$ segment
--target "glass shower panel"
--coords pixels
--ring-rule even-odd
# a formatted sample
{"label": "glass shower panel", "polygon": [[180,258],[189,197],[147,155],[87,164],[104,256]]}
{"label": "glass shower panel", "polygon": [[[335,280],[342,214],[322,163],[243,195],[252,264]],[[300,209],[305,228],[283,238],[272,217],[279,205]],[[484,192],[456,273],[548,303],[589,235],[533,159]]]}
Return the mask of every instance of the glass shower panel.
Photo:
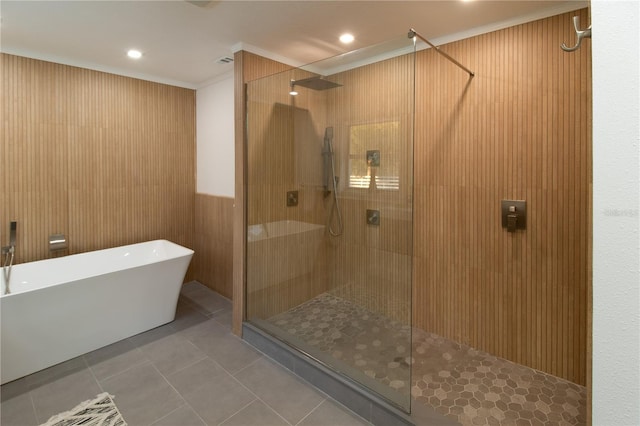
{"label": "glass shower panel", "polygon": [[404,410],[410,410],[411,364],[411,303],[413,211],[414,42],[405,37],[253,81],[247,85],[247,210],[246,312],[248,321],[270,334],[355,381]]}

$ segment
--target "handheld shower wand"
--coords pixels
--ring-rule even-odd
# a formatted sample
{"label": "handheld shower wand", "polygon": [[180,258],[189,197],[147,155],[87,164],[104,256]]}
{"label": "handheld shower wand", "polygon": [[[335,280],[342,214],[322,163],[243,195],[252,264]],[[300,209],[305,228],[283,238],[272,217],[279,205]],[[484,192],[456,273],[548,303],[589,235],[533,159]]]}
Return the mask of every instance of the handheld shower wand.
{"label": "handheld shower wand", "polygon": [[[325,130],[323,154],[324,169],[324,193],[326,198],[331,192],[331,187],[333,191],[333,203],[328,223],[329,231],[332,236],[338,236],[342,235],[344,228],[337,193],[337,187],[339,179],[335,172],[335,154],[333,150],[332,140],[333,138],[333,127],[327,127]],[[334,230],[334,215],[337,216],[337,226]]]}
{"label": "handheld shower wand", "polygon": [[16,242],[17,222],[13,220],[10,224],[10,242],[8,246],[2,247],[2,253],[5,256],[3,266],[3,272],[5,284],[4,294],[10,294],[10,281],[11,270],[14,258]]}
{"label": "handheld shower wand", "polygon": [[328,126],[325,130],[324,142],[322,154],[323,158],[323,177],[324,195],[325,199],[331,192],[332,188],[331,180],[333,180],[335,175],[332,165],[333,161],[333,150],[331,141],[333,137],[333,128]]}

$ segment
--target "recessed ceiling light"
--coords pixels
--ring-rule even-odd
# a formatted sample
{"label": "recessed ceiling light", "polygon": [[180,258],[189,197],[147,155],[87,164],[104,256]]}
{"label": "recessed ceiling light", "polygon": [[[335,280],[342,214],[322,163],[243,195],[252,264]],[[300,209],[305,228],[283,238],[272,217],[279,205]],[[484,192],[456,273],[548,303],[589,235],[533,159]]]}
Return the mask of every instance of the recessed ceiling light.
{"label": "recessed ceiling light", "polygon": [[350,43],[354,41],[354,36],[351,34],[347,33],[340,35],[339,39],[341,42],[346,44]]}
{"label": "recessed ceiling light", "polygon": [[142,53],[140,51],[133,49],[132,49],[127,52],[127,56],[133,59],[138,59],[142,57]]}

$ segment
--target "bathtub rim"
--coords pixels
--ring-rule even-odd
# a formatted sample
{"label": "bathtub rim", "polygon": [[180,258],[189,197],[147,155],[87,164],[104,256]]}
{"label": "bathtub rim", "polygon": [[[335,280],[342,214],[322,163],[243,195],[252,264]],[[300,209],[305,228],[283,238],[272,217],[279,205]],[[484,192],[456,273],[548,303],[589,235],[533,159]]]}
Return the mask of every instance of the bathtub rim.
{"label": "bathtub rim", "polygon": [[[164,247],[169,247],[177,252],[163,257],[152,258],[150,262],[148,257],[143,260],[146,260],[133,265],[120,266],[103,272],[86,274],[69,279],[63,280],[52,280],[53,282],[19,291],[13,291],[8,294],[4,294],[5,284],[4,274],[0,274],[0,300],[58,286],[88,278],[105,276],[111,273],[132,269],[136,269],[145,266],[173,259],[183,258],[188,256],[192,257],[195,251],[189,248],[165,239],[155,239],[141,242],[71,254],[70,255],[15,264],[11,267],[20,269],[29,267],[28,265],[39,267],[47,263],[64,263],[81,260],[91,255],[95,256],[99,253],[123,251],[130,247],[138,247],[147,245],[151,246],[160,244]],[[10,277],[11,284],[14,277]]]}

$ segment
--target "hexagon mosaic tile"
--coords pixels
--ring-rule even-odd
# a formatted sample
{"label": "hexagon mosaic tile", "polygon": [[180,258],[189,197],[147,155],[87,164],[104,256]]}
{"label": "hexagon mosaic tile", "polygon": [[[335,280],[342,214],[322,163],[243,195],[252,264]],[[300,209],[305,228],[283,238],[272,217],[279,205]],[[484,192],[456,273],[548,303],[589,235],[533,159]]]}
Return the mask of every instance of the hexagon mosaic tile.
{"label": "hexagon mosaic tile", "polygon": [[418,329],[411,330],[408,326],[371,312],[349,301],[328,293],[323,293],[310,301],[269,319],[272,324],[309,345],[356,369],[405,396],[410,392],[414,403],[422,403],[455,420],[464,425],[586,425],[586,389],[573,383],[506,360]]}

